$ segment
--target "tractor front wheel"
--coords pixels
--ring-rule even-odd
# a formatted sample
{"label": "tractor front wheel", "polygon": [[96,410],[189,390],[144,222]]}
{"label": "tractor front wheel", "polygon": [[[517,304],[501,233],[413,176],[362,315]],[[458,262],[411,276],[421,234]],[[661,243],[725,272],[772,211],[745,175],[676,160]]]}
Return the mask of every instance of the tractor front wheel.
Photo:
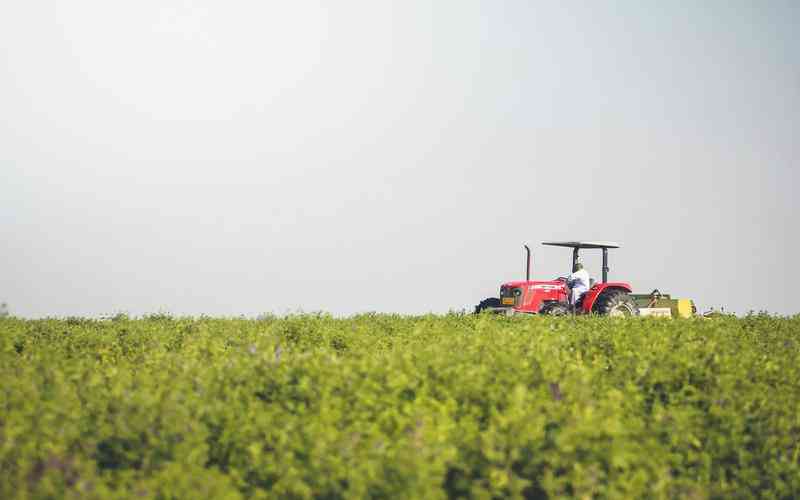
{"label": "tractor front wheel", "polygon": [[617,290],[602,294],[598,299],[594,307],[594,311],[598,314],[613,317],[626,317],[639,315],[639,309],[632,297],[622,291]]}
{"label": "tractor front wheel", "polygon": [[479,314],[487,309],[494,308],[503,307],[500,299],[495,297],[491,297],[483,300],[475,307],[475,314]]}
{"label": "tractor front wheel", "polygon": [[540,311],[540,315],[563,316],[569,314],[570,310],[568,304],[561,302],[554,302],[548,302],[543,305]]}

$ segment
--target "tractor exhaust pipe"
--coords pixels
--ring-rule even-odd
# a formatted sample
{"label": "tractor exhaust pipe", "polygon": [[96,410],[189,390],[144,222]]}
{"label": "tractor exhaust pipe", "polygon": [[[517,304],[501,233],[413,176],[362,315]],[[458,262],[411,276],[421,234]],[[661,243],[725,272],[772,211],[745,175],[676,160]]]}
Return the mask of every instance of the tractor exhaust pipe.
{"label": "tractor exhaust pipe", "polygon": [[528,245],[524,245],[527,254],[526,269],[526,281],[530,281],[530,277],[531,257],[531,253],[530,249]]}

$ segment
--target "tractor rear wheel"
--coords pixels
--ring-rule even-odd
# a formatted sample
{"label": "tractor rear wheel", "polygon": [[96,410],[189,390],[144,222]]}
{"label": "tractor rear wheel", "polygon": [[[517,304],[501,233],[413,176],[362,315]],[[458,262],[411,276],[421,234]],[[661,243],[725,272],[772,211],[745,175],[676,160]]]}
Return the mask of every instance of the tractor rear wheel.
{"label": "tractor rear wheel", "polygon": [[626,317],[639,315],[639,309],[632,297],[620,290],[614,290],[603,294],[598,298],[593,310],[598,314],[613,317]]}
{"label": "tractor rear wheel", "polygon": [[554,302],[548,302],[543,305],[540,311],[540,315],[562,316],[566,315],[570,313],[569,307],[566,303],[553,301]]}
{"label": "tractor rear wheel", "polygon": [[483,300],[475,307],[475,314],[479,314],[485,310],[490,308],[494,308],[503,307],[500,299],[496,297],[491,297]]}

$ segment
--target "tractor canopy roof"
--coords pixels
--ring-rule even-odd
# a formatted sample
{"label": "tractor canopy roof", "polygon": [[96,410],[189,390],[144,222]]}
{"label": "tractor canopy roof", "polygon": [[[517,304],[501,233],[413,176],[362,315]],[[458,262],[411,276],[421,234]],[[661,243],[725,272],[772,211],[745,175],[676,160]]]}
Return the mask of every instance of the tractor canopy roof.
{"label": "tractor canopy roof", "polygon": [[591,249],[614,248],[618,248],[621,246],[617,243],[608,241],[566,241],[564,242],[542,242],[543,245],[566,247],[570,248]]}

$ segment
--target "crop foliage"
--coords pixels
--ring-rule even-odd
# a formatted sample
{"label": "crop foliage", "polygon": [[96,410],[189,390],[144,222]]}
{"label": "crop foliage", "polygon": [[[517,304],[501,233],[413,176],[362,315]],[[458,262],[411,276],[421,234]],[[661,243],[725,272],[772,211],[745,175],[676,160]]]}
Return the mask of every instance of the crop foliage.
{"label": "crop foliage", "polygon": [[685,320],[581,318],[511,318],[452,314],[411,317],[370,314],[341,319],[318,314],[247,319],[175,318],[164,315],[141,318],[34,320],[0,318],[0,498],[351,498],[355,497],[484,498],[608,497],[613,498],[800,498],[800,317],[779,318],[762,315]]}

